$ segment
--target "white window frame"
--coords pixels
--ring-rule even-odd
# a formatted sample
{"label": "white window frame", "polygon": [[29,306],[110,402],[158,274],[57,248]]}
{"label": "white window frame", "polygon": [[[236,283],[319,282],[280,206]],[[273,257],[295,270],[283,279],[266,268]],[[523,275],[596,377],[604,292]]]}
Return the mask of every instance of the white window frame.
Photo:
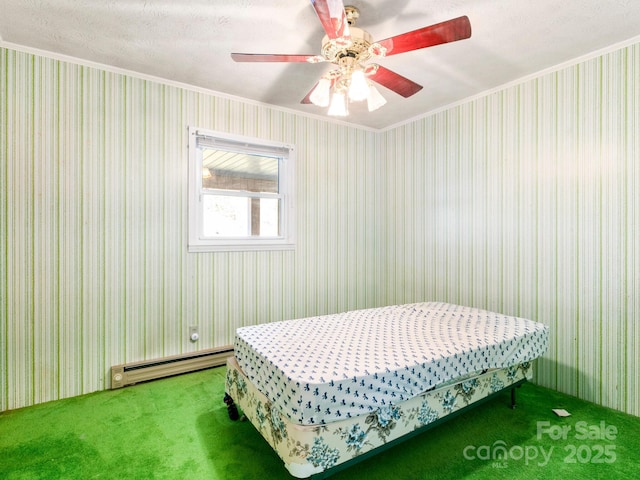
{"label": "white window frame", "polygon": [[[189,158],[188,215],[189,219],[188,238],[188,252],[243,251],[278,250],[291,250],[295,248],[295,233],[294,172],[294,149],[291,145],[193,127],[189,127]],[[281,200],[279,237],[205,237],[203,233],[203,195],[210,194],[202,191],[202,160],[201,149],[197,146],[203,143],[214,148],[277,158],[279,162],[279,196]],[[252,196],[249,192],[247,196]]]}

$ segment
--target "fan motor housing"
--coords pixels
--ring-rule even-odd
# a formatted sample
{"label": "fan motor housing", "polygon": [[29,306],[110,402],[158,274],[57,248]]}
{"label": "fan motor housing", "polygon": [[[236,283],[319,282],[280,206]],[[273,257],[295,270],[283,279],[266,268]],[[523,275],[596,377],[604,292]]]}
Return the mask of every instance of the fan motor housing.
{"label": "fan motor housing", "polygon": [[322,57],[331,63],[340,64],[342,59],[353,59],[348,62],[361,62],[366,60],[371,57],[369,48],[373,42],[372,36],[365,30],[355,27],[350,27],[350,41],[344,46],[344,39],[331,40],[326,34],[322,41]]}

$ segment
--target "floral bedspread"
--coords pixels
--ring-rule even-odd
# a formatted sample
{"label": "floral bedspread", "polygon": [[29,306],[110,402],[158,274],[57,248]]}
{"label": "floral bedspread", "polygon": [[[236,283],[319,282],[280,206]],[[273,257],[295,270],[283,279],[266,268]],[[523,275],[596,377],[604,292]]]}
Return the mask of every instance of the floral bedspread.
{"label": "floral bedspread", "polygon": [[324,471],[345,462],[436,421],[473,403],[524,379],[531,379],[531,364],[527,362],[504,369],[490,371],[433,390],[397,404],[385,404],[367,414],[326,424],[312,425],[300,425],[289,422],[276,406],[253,385],[240,368],[234,356],[227,361],[226,391],[284,462],[291,475],[302,479]]}

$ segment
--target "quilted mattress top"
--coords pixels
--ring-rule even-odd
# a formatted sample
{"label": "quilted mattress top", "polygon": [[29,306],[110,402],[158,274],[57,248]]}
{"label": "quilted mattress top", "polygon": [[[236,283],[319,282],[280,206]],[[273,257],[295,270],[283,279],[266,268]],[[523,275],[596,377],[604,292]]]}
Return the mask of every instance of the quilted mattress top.
{"label": "quilted mattress top", "polygon": [[401,402],[461,376],[492,368],[504,368],[532,360],[542,355],[548,347],[548,327],[542,323],[479,309],[437,302],[428,302],[351,311],[342,313],[249,326],[237,329],[234,345],[236,357],[241,368],[248,377],[278,408],[291,422],[304,425],[320,424],[369,413],[382,406]]}

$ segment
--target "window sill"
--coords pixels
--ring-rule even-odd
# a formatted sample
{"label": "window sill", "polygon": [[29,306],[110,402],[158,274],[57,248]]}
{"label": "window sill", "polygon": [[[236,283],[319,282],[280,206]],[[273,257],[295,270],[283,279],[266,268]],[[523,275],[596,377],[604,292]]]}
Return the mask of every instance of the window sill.
{"label": "window sill", "polygon": [[262,243],[232,244],[227,244],[223,243],[212,245],[213,244],[201,245],[188,245],[188,253],[224,252],[258,251],[284,251],[295,250],[295,243],[276,243],[260,242]]}

